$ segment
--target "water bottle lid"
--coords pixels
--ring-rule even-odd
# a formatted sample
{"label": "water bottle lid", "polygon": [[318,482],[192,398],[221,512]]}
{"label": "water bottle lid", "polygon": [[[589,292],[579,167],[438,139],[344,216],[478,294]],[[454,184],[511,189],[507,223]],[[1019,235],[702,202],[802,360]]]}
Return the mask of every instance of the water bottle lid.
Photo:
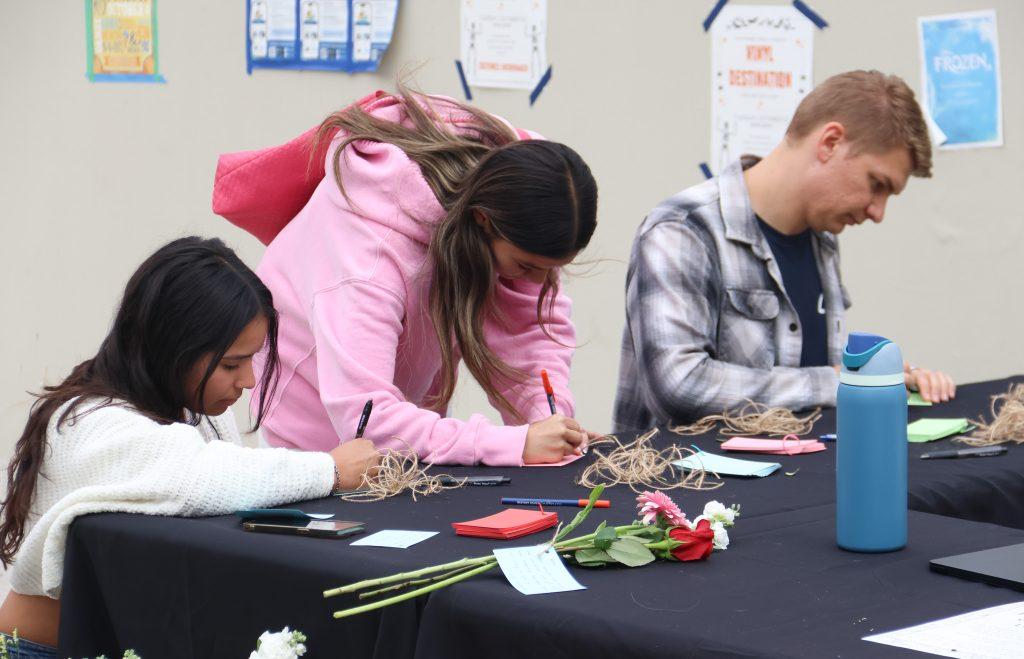
{"label": "water bottle lid", "polygon": [[860,332],[851,332],[848,337],[848,342],[846,347],[846,351],[851,354],[857,354],[864,353],[882,342],[888,342],[887,338],[872,333]]}
{"label": "water bottle lid", "polygon": [[849,368],[856,369],[863,366],[880,350],[887,344],[892,343],[888,339],[874,334],[858,332],[851,332],[848,338],[848,342],[843,355],[843,365]]}
{"label": "water bottle lid", "polygon": [[839,380],[848,384],[868,386],[885,386],[902,383],[903,373],[902,357],[898,347],[887,338],[872,333],[850,332],[842,358],[843,369]]}

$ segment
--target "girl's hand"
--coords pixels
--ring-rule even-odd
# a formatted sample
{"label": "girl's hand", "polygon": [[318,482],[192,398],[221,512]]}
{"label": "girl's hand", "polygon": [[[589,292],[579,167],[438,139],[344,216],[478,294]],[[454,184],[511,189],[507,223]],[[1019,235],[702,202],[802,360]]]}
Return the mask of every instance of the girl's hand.
{"label": "girl's hand", "polygon": [[352,439],[340,445],[329,453],[334,460],[340,479],[339,484],[342,489],[355,489],[365,484],[367,478],[374,476],[381,461],[381,456],[371,441],[364,439]]}
{"label": "girl's hand", "polygon": [[557,414],[546,419],[530,424],[523,453],[523,462],[529,464],[560,462],[566,455],[578,454],[581,447],[587,439],[587,434],[576,420]]}

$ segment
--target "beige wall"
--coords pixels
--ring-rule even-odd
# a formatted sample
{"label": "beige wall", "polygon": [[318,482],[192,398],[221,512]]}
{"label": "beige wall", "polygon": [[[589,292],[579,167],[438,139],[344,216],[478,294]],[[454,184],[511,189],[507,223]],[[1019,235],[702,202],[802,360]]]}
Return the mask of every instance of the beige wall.
{"label": "beige wall", "polygon": [[[254,266],[261,256],[260,243],[211,213],[209,201],[216,154],[283,142],[318,122],[325,114],[375,88],[388,87],[403,64],[422,64],[417,80],[424,90],[462,96],[453,65],[458,49],[457,0],[403,0],[393,45],[379,74],[259,71],[245,75],[243,1],[166,0],[160,3],[161,62],[166,85],[89,85],[84,76],[84,21],[81,1],[58,2],[4,2],[0,8],[0,82],[0,178],[4,208],[0,254],[3,319],[0,354],[0,455],[5,459],[22,426],[29,399],[25,391],[62,377],[72,365],[92,354],[106,330],[126,277],[149,252],[169,239],[188,233],[222,236]],[[853,68],[877,68],[904,76],[916,90],[919,85],[916,16],[995,7],[998,12],[1004,87],[1005,148],[937,153],[934,179],[914,182],[890,206],[884,225],[858,227],[842,237],[845,279],[855,301],[848,326],[882,332],[897,340],[915,363],[947,369],[961,382],[1024,372],[1024,317],[1019,292],[1024,225],[1018,197],[1024,177],[1024,146],[1020,142],[1022,87],[1024,4],[1016,0],[812,1],[831,25],[815,37],[815,79]],[[636,226],[657,201],[702,179],[696,164],[709,156],[709,43],[700,26],[713,0],[550,0],[549,54],[555,77],[532,109],[524,93],[480,90],[474,100],[483,107],[576,148],[590,162],[601,187],[600,226],[586,257],[602,260],[590,275],[569,281],[580,339],[573,376],[580,420],[595,430],[609,427],[617,371],[625,263]],[[476,387],[463,386],[454,411],[461,416],[487,406]]]}

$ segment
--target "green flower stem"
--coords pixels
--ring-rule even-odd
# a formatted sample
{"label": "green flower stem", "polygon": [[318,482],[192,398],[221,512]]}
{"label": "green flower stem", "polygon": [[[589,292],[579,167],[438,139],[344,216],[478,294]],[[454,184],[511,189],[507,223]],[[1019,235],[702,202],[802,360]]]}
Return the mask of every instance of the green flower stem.
{"label": "green flower stem", "polygon": [[454,570],[460,568],[473,565],[478,565],[486,561],[494,560],[492,556],[473,558],[465,558],[446,564],[424,568],[419,570],[397,574],[379,578],[366,580],[324,591],[323,596],[327,598],[338,595],[353,592],[367,588],[380,586],[397,582],[411,580],[431,573]]}
{"label": "green flower stem", "polygon": [[[496,560],[493,555],[474,558],[465,558],[449,563],[374,579],[365,580],[323,592],[325,598],[372,588],[377,589],[359,595],[362,599],[413,586],[435,583],[433,586],[423,588],[357,608],[359,612],[371,610],[378,604],[384,606],[424,594],[443,586],[458,582],[465,578],[494,567]],[[566,547],[576,548],[578,544],[591,541],[595,538],[596,532],[586,535],[560,541],[553,545],[557,552],[566,551]],[[646,526],[637,524],[614,527],[618,535],[628,535],[635,531],[644,530]],[[439,572],[445,573],[428,579],[419,578]],[[352,614],[347,612],[357,609],[350,609],[339,613]]]}
{"label": "green flower stem", "polygon": [[412,599],[469,578],[491,569],[498,564],[492,555],[489,563],[482,564],[472,569],[431,585],[396,596],[360,606],[334,612],[333,617],[337,619],[351,616],[378,609]]}
{"label": "green flower stem", "polygon": [[362,592],[358,594],[359,600],[371,598],[385,593],[397,591],[408,587],[419,586],[443,580],[473,568],[472,564],[432,577],[411,580],[406,582],[370,591]]}

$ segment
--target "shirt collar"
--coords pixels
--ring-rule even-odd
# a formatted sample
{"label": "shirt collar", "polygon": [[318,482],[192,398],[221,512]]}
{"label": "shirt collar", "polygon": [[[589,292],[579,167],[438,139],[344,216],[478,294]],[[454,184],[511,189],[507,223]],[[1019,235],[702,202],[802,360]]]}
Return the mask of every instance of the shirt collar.
{"label": "shirt collar", "polygon": [[[723,168],[719,178],[719,185],[721,209],[727,239],[748,244],[759,257],[767,258],[770,253],[762,233],[757,225],[755,214],[750,204],[749,195],[742,172],[760,161],[761,157],[745,155]],[[835,235],[829,232],[814,232],[821,245],[828,250],[836,251],[837,241]]]}

